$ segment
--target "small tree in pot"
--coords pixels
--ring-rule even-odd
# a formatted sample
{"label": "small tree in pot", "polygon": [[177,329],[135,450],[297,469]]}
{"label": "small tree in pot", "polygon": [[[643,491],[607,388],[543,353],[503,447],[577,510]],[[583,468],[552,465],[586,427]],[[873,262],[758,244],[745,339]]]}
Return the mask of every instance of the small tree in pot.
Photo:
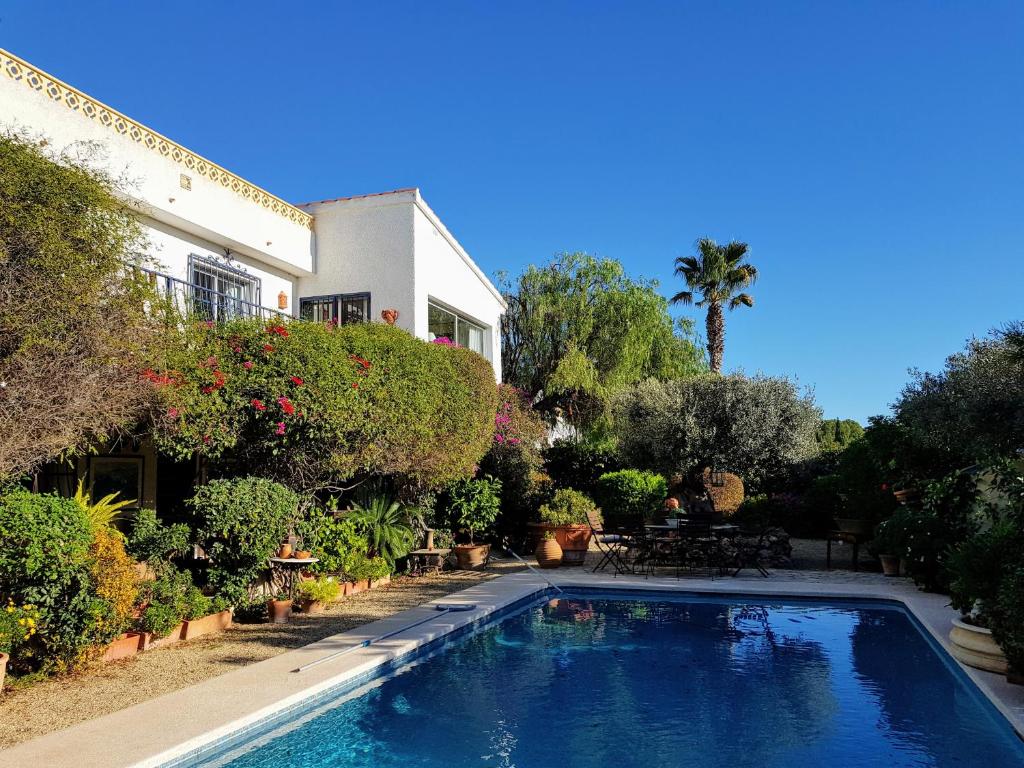
{"label": "small tree in pot", "polygon": [[452,528],[468,539],[468,543],[457,544],[454,548],[458,564],[460,569],[480,568],[485,564],[489,556],[490,544],[477,544],[475,539],[493,526],[500,510],[501,482],[489,477],[458,481],[448,489],[448,511],[451,516]]}

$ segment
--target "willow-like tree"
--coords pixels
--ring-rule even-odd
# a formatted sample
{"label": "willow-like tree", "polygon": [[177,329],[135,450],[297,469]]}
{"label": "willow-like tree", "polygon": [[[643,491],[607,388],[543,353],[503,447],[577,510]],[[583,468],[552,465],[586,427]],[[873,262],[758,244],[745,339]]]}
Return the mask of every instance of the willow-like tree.
{"label": "willow-like tree", "polygon": [[657,282],[628,278],[620,261],[580,253],[561,253],[545,266],[529,266],[515,282],[504,281],[503,292],[509,307],[502,321],[502,355],[504,380],[524,390],[546,415],[561,415],[583,432],[600,423],[607,414],[611,395],[650,376],[659,379],[681,378],[705,370],[703,356],[693,340],[690,325],[672,320],[666,299],[657,292]]}
{"label": "willow-like tree", "polygon": [[116,180],[92,168],[76,154],[52,155],[39,142],[20,135],[0,134],[0,436],[0,482],[32,471],[51,458],[81,451],[133,428],[148,406],[150,386],[138,377],[166,327],[149,320],[144,307],[154,298],[146,282],[128,268],[146,245],[135,216],[119,196]]}
{"label": "willow-like tree", "polygon": [[[721,246],[709,238],[702,238],[697,243],[697,256],[677,257],[675,264],[675,274],[684,280],[689,289],[675,294],[671,303],[690,304],[707,309],[706,318],[707,347],[711,370],[717,373],[721,371],[724,348],[725,326],[723,307],[727,307],[731,310],[741,306],[753,307],[754,297],[743,291],[757,279],[757,270],[753,265],[743,262],[748,253],[748,244],[736,241]],[[700,298],[695,301],[695,291],[700,293]]]}

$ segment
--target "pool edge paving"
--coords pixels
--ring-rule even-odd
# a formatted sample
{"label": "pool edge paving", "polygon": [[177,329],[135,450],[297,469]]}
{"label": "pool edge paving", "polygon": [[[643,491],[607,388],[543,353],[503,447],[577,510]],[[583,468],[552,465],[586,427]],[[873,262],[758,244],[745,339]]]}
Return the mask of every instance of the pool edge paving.
{"label": "pool edge paving", "polygon": [[[0,768],[38,764],[84,768],[158,768],[192,756],[241,732],[257,728],[268,719],[351,684],[373,678],[399,660],[438,643],[453,633],[461,634],[550,589],[543,579],[525,571],[500,577],[394,615],[109,714],[0,751]],[[788,598],[879,600],[901,603],[954,665],[959,666],[1019,734],[1024,734],[1024,687],[1010,685],[1003,677],[960,665],[949,656],[948,628],[955,615],[945,596],[920,592],[908,580],[866,576],[855,581],[832,581],[824,574],[817,580],[798,578],[781,571],[770,578],[675,579],[596,575],[577,569],[561,569],[544,574],[562,588],[623,590],[763,598]],[[396,636],[367,647],[357,647],[366,641],[423,619],[427,621]],[[296,668],[348,647],[353,651],[297,674]],[[475,604],[472,610],[439,614],[436,604]]]}

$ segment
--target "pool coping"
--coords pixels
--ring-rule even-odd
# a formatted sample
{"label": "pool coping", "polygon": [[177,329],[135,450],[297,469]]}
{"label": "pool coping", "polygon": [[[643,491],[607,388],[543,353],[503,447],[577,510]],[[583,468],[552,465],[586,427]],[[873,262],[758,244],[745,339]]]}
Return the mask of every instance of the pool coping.
{"label": "pool coping", "polygon": [[[745,597],[878,600],[900,603],[1007,720],[1020,737],[1024,738],[1024,686],[1011,686],[1004,677],[964,666],[949,656],[948,630],[956,612],[949,608],[946,596],[921,592],[905,579],[862,579],[847,582],[788,578],[782,573],[767,579],[751,578],[684,579],[597,575],[577,569],[561,569],[539,576],[526,571],[493,579],[394,615],[109,714],[83,722],[0,751],[0,768],[34,764],[73,765],[77,768],[158,768],[205,750],[242,730],[252,729],[272,717],[355,681],[374,677],[388,665],[450,635],[463,632],[526,599],[546,593],[552,583],[563,589],[601,589]],[[431,619],[400,635],[366,647],[357,647],[364,642],[424,618]],[[347,647],[354,649],[338,658],[297,674],[294,669]],[[439,615],[437,604],[473,604],[474,609]]]}

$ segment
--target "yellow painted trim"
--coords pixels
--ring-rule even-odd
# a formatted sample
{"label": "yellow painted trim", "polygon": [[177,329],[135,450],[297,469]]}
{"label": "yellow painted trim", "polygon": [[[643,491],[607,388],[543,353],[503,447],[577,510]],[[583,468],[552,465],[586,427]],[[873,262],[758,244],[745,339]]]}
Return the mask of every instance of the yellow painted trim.
{"label": "yellow painted trim", "polygon": [[10,79],[19,82],[81,114],[137,142],[185,167],[192,172],[209,179],[266,208],[298,224],[312,228],[313,217],[307,213],[158,133],[39,69],[0,47],[0,69]]}

